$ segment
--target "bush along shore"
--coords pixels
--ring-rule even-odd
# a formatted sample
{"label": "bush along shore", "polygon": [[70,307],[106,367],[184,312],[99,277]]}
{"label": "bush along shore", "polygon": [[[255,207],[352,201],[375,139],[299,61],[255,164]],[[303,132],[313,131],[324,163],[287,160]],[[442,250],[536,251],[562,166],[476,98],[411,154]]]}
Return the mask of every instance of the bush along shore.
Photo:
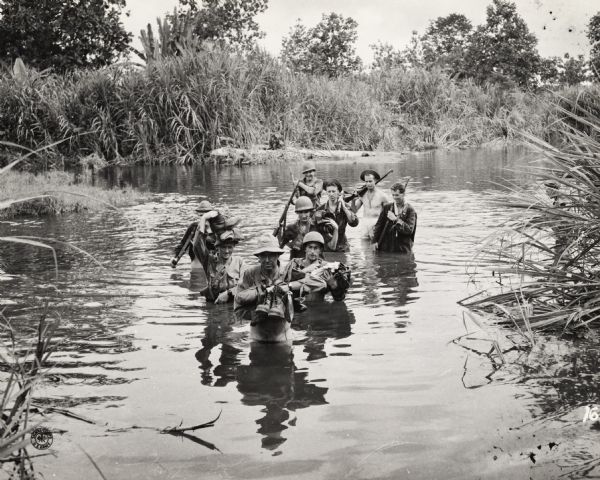
{"label": "bush along shore", "polygon": [[480,254],[500,276],[503,286],[497,291],[483,292],[461,303],[475,311],[508,321],[520,332],[532,337],[531,331],[546,329],[584,333],[590,328],[600,325],[600,167],[598,160],[600,153],[600,96],[589,94],[576,105],[563,100],[557,108],[565,117],[555,126],[563,139],[559,149],[535,136],[526,135],[528,144],[543,155],[544,159],[538,166],[539,183],[537,187],[514,192],[499,201],[515,210],[515,217],[491,237]]}
{"label": "bush along shore", "polygon": [[114,189],[105,189],[84,183],[75,183],[75,175],[71,173],[54,171],[35,175],[27,172],[11,172],[0,175],[0,219],[7,219],[24,215],[38,216],[114,208],[135,204],[147,199],[147,194],[130,188]]}
{"label": "bush along shore", "polygon": [[95,154],[111,163],[193,162],[201,159],[212,150],[226,145],[245,148],[266,143],[274,135],[286,144],[301,148],[368,151],[373,150],[398,151],[451,147],[472,147],[496,140],[512,140],[517,129],[545,137],[558,114],[544,98],[549,95],[507,89],[496,85],[454,80],[441,70],[375,70],[370,73],[337,78],[291,73],[279,61],[260,51],[242,56],[214,46],[142,65],[122,64],[98,70],[80,70],[61,75],[26,69],[18,75],[7,71],[0,75],[0,139],[34,149],[64,139],[54,150],[53,166],[60,166],[64,160]]}

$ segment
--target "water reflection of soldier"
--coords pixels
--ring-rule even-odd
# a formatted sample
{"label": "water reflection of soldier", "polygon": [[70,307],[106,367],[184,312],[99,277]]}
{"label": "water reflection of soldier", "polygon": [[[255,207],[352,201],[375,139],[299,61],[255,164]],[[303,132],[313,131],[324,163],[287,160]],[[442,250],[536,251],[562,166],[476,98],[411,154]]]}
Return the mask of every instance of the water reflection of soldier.
{"label": "water reflection of soldier", "polygon": [[393,290],[394,297],[392,305],[403,306],[410,301],[409,297],[414,288],[418,286],[418,281],[416,275],[416,265],[413,253],[391,256],[383,255],[378,257],[378,262],[380,267],[378,272],[382,282]]}
{"label": "water reflection of soldier", "polygon": [[337,302],[329,303],[322,302],[311,304],[310,315],[299,315],[295,318],[294,325],[294,329],[306,331],[306,339],[303,350],[307,353],[307,360],[310,361],[326,357],[325,349],[325,345],[328,339],[332,339],[337,340],[349,337],[352,333],[352,326],[356,321],[354,314],[349,310],[344,302]]}
{"label": "water reflection of soldier", "polygon": [[315,405],[321,405],[326,404],[325,396],[327,389],[307,382],[308,372],[297,372],[293,360],[291,346],[286,344],[270,344],[252,343],[250,351],[250,364],[237,366],[237,386],[242,396],[241,400],[244,405],[255,406],[266,406],[261,411],[265,415],[255,421],[259,426],[257,433],[262,434],[262,447],[269,450],[274,450],[288,439],[281,435],[288,428],[290,416],[290,411]]}
{"label": "water reflection of soldier", "polygon": [[[236,374],[235,368],[239,363],[238,355],[243,351],[224,340],[231,340],[229,337],[232,327],[236,320],[228,314],[224,315],[213,315],[208,317],[203,339],[201,340],[202,348],[196,352],[195,356],[199,363],[202,371],[202,384],[222,387],[235,380]],[[210,360],[210,356],[213,348],[219,345],[221,343],[221,353],[218,364],[212,369],[213,365]],[[217,378],[213,385],[213,375]]]}
{"label": "water reflection of soldier", "polygon": [[329,244],[325,246],[325,251],[332,251],[345,252],[349,250],[348,242],[345,233],[347,226],[356,227],[359,222],[358,218],[355,213],[351,210],[350,205],[343,201],[342,195],[343,189],[341,184],[337,179],[333,179],[326,182],[324,186],[328,199],[326,203],[318,207],[316,213],[317,215],[327,213],[331,215],[337,226],[337,241],[335,245]]}
{"label": "water reflection of soldier", "polygon": [[[302,196],[297,199],[295,206],[295,211],[298,217],[297,221],[293,224],[287,225],[279,242],[280,247],[290,246],[290,259],[299,258],[304,258],[303,241],[304,235],[311,231],[320,231],[325,238],[328,245],[334,250],[338,240],[337,231],[337,225],[334,219],[328,218],[318,224],[313,215],[314,210],[314,206],[311,200],[307,196]],[[324,230],[326,226],[332,230]]]}

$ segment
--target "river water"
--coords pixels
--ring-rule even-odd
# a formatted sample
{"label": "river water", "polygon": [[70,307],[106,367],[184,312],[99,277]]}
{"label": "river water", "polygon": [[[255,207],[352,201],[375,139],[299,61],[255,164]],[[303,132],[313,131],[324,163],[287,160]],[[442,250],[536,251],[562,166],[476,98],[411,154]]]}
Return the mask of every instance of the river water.
{"label": "river water", "polygon": [[[338,179],[345,185],[354,184],[361,170],[372,167],[412,178],[406,197],[420,215],[413,262],[387,254],[374,255],[359,237],[359,229],[348,229],[351,251],[343,260],[353,269],[353,284],[345,301],[316,304],[293,320],[293,346],[249,344],[249,325],[233,318],[230,306],[207,305],[199,293],[205,279],[189,271],[189,259],[184,257],[175,271],[168,266],[173,247],[194,217],[194,207],[204,197],[244,219],[244,240],[236,251],[249,259],[258,234],[273,228],[291,189],[290,168],[284,163],[245,167],[143,167],[110,171],[98,182],[109,185],[134,185],[154,193],[149,202],[122,210],[0,223],[0,235],[32,235],[66,241],[91,253],[104,268],[76,251],[57,245],[58,279],[50,251],[20,246],[1,247],[8,274],[0,278],[1,302],[16,331],[25,334],[36,322],[45,298],[50,300],[50,318],[60,318],[48,374],[38,388],[36,405],[62,408],[96,423],[89,423],[54,412],[40,422],[54,431],[53,455],[35,459],[35,469],[47,478],[74,479],[100,477],[87,454],[107,478],[247,479],[252,478],[336,479],[461,478],[575,478],[599,475],[599,432],[595,424],[582,422],[584,405],[598,402],[598,341],[544,338],[530,351],[510,350],[510,331],[486,323],[483,330],[466,320],[457,302],[486,284],[480,275],[477,285],[469,281],[468,266],[486,236],[510,214],[491,199],[509,183],[523,184],[531,179],[522,173],[533,156],[522,149],[449,152],[318,161],[318,176]],[[213,427],[189,432],[186,438],[161,434],[156,430],[170,426],[193,426],[221,415]],[[507,364],[495,365],[488,355],[493,338],[505,347]]]}

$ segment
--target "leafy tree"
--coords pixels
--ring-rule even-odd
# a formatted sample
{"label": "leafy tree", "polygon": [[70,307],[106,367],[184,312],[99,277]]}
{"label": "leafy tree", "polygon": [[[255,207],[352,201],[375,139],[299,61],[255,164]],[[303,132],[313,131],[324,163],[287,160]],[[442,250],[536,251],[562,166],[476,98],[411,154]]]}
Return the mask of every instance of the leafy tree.
{"label": "leafy tree", "polygon": [[41,69],[52,68],[61,71],[76,67],[100,67],[111,63],[122,53],[127,51],[131,35],[125,30],[119,18],[126,4],[125,0],[0,0],[0,59],[10,62],[19,56],[28,64]]}
{"label": "leafy tree", "polygon": [[593,16],[592,16],[588,25],[587,36],[591,44],[590,59],[590,66],[593,74],[597,81],[600,79],[600,12],[599,12]]}
{"label": "leafy tree", "polygon": [[540,58],[536,48],[537,40],[535,36],[531,34],[525,22],[517,13],[515,4],[506,0],[493,0],[492,4],[487,7],[487,14],[486,23],[479,26],[471,36],[465,62],[465,73],[481,81],[492,81],[509,84],[515,83],[525,88],[532,84],[539,70]]}
{"label": "leafy tree", "polygon": [[296,71],[318,74],[323,74],[334,77],[351,73],[361,69],[361,60],[355,53],[355,44],[357,37],[357,22],[350,17],[346,18],[333,12],[329,14],[323,14],[320,22],[314,28],[307,28],[299,22],[291,29],[289,35],[283,39],[281,58],[292,69]]}
{"label": "leafy tree", "polygon": [[435,20],[431,21],[425,33],[421,38],[423,46],[423,60],[426,66],[431,66],[435,65],[447,68],[454,74],[458,74],[464,70],[464,59],[470,37],[473,27],[469,19],[465,15],[453,13],[444,17],[439,17]]}
{"label": "leafy tree", "polygon": [[404,61],[405,59],[401,51],[394,48],[391,44],[379,42],[380,43],[370,45],[370,47],[373,51],[373,58],[372,68],[384,70],[394,68],[404,67]]}
{"label": "leafy tree", "polygon": [[585,59],[583,55],[579,55],[576,57],[571,57],[567,54],[565,54],[563,64],[563,70],[559,81],[564,85],[577,85],[588,79],[589,73],[588,63]]}
{"label": "leafy tree", "polygon": [[576,57],[572,57],[567,53],[562,57],[553,57],[542,59],[540,63],[540,79],[542,84],[551,87],[577,85],[587,80],[589,76],[589,72],[588,63],[582,54]]}
{"label": "leafy tree", "polygon": [[202,0],[202,7],[200,8],[197,0],[179,0],[180,5],[188,7],[187,12],[180,12],[184,14],[191,12],[194,16],[195,25],[194,32],[195,36],[201,41],[208,40],[222,42],[241,49],[250,50],[255,46],[256,40],[264,37],[264,32],[260,31],[258,23],[255,21],[255,17],[266,10],[268,5],[268,0]]}

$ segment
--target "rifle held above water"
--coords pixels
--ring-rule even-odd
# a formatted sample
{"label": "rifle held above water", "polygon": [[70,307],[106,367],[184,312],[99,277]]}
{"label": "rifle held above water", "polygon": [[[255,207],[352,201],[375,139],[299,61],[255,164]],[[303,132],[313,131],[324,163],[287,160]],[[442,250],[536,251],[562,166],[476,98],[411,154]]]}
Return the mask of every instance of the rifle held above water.
{"label": "rifle held above water", "polygon": [[274,228],[273,233],[273,237],[278,237],[281,230],[282,233],[285,229],[288,210],[291,204],[296,193],[297,188],[300,181],[297,181],[287,202],[283,212],[279,220],[278,225]]}
{"label": "rifle held above water", "polygon": [[[367,191],[367,187],[368,186],[364,185],[354,192],[349,194],[345,192],[344,199],[345,202],[350,202],[356,198],[359,197],[363,196]],[[389,174],[393,172],[392,168],[389,171],[375,182],[375,186],[376,185],[386,178]]]}

